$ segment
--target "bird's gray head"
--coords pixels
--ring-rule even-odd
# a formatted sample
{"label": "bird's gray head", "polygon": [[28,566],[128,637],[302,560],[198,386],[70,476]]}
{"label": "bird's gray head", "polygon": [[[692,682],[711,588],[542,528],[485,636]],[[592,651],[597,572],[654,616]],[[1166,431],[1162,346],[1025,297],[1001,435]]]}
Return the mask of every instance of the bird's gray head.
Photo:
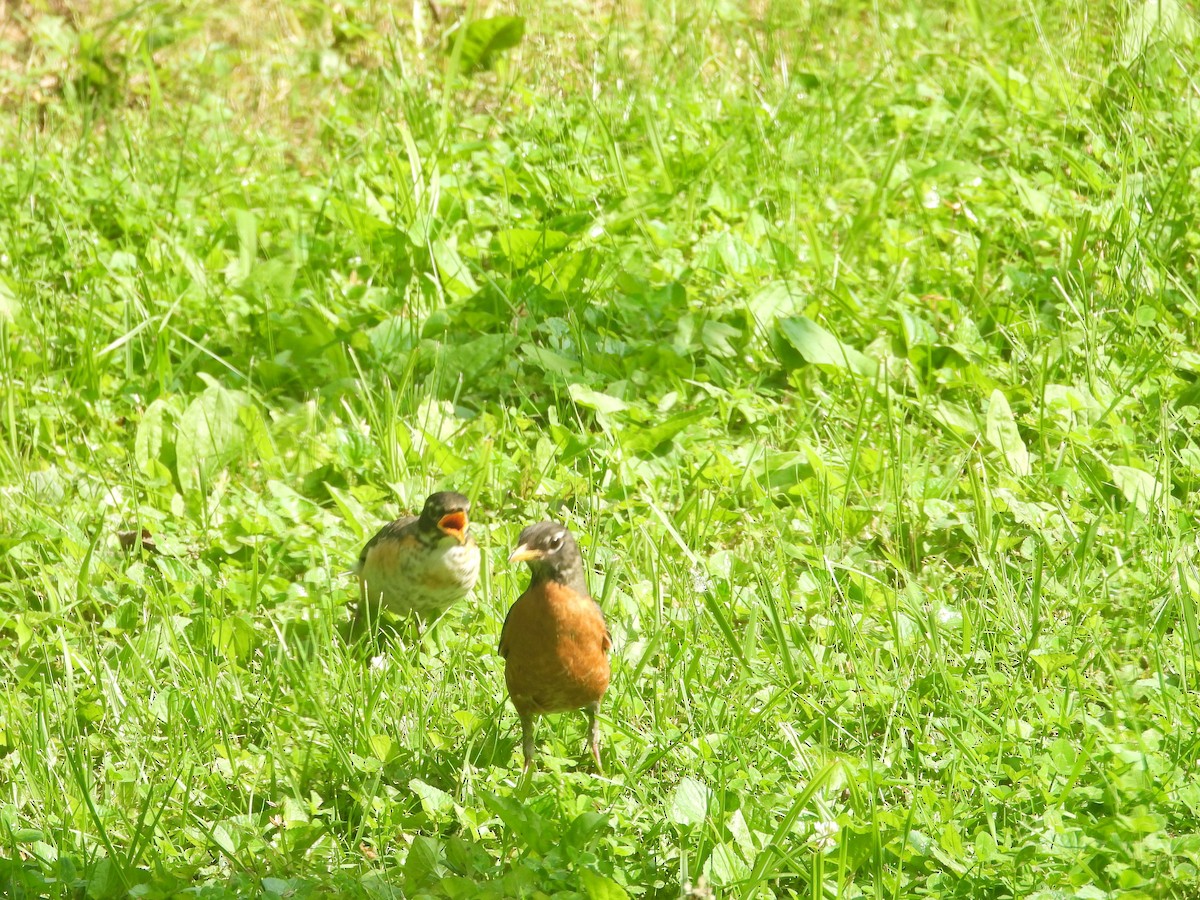
{"label": "bird's gray head", "polygon": [[588,594],[584,575],[582,558],[576,541],[565,525],[552,521],[545,521],[524,528],[518,540],[518,545],[509,558],[509,562],[526,562],[531,570],[533,583],[544,581],[554,581],[568,586],[582,594]]}

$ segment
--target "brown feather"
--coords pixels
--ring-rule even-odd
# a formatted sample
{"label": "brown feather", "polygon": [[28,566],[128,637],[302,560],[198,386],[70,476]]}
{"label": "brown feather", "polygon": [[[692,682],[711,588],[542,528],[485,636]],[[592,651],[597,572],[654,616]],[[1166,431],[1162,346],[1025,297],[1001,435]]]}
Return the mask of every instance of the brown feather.
{"label": "brown feather", "polygon": [[510,696],[518,712],[553,713],[586,707],[602,698],[609,684],[610,667],[607,655],[611,642],[600,608],[592,599],[554,582],[543,582],[532,586],[515,603],[509,613],[500,641],[500,655],[506,659],[505,677]]}

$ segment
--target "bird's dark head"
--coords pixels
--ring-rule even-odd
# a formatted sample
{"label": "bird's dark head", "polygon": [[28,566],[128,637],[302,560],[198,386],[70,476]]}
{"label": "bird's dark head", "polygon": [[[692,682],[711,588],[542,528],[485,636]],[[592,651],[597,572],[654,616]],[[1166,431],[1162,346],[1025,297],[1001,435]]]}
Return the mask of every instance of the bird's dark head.
{"label": "bird's dark head", "polygon": [[454,492],[439,492],[428,496],[420,517],[421,527],[429,531],[435,530],[454,538],[461,544],[468,540],[468,514],[471,502],[464,495]]}
{"label": "bird's dark head", "polygon": [[565,584],[587,594],[583,573],[583,562],[578,546],[571,532],[561,522],[545,521],[526,527],[519,536],[518,545],[509,557],[509,562],[526,562],[531,570],[534,581],[549,580]]}

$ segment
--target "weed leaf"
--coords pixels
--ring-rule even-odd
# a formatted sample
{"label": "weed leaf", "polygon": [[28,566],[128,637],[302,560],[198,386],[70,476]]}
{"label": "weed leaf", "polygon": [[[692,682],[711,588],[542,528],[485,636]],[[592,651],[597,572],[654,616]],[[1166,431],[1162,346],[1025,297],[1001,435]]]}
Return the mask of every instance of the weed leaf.
{"label": "weed leaf", "polygon": [[998,389],[993,391],[989,403],[986,422],[986,436],[989,443],[1002,454],[1013,474],[1023,478],[1031,473],[1029,453],[1019,431],[1012,412],[1005,395]]}
{"label": "weed leaf", "polygon": [[459,54],[459,67],[466,72],[487,68],[492,64],[495,54],[516,46],[523,39],[525,28],[525,18],[517,16],[498,16],[471,21],[466,25],[461,36],[456,36],[455,41],[461,43]]}
{"label": "weed leaf", "polygon": [[1140,56],[1152,45],[1157,42],[1173,44],[1189,44],[1195,39],[1196,24],[1186,7],[1178,0],[1146,0],[1132,9],[1124,24],[1122,44],[1123,60],[1128,63]]}
{"label": "weed leaf", "polygon": [[[177,471],[180,483],[186,492],[193,492],[204,488],[215,474],[239,455],[245,445],[246,433],[239,412],[250,403],[247,395],[239,391],[229,391],[214,382],[187,407],[180,419],[176,443]],[[147,443],[148,450],[151,443],[149,433]]]}
{"label": "weed leaf", "polygon": [[874,361],[857,350],[843,343],[832,334],[807,316],[781,318],[778,323],[781,333],[792,347],[810,364],[833,367],[869,376],[874,375],[877,366]]}
{"label": "weed leaf", "polygon": [[670,811],[670,819],[678,825],[693,826],[702,823],[706,818],[711,792],[703,783],[691,777],[686,777],[681,780],[674,793]]}

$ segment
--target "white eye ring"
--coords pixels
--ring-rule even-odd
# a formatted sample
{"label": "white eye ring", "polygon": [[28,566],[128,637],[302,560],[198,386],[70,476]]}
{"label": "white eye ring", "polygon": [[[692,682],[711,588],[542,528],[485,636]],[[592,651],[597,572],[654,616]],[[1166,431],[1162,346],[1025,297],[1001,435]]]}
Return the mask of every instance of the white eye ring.
{"label": "white eye ring", "polygon": [[563,544],[564,532],[559,532],[552,536],[549,542],[550,549],[557,549]]}

